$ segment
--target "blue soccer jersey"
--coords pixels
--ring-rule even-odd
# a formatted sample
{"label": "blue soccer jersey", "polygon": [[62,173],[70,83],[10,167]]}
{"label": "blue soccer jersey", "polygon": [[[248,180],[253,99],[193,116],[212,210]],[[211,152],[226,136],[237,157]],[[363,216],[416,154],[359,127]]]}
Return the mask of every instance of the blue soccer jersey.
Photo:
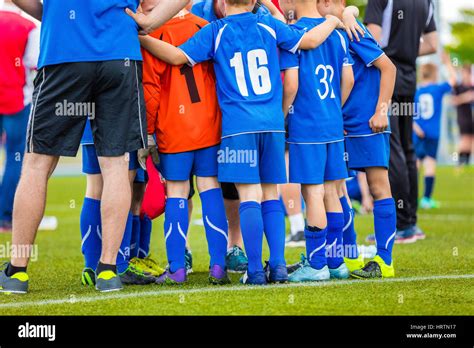
{"label": "blue soccer jersey", "polygon": [[429,139],[438,139],[440,136],[440,132],[442,108],[442,101],[445,94],[451,91],[451,87],[449,83],[445,82],[446,83],[434,84],[429,84],[418,88],[415,97],[416,112],[415,115],[415,121],[425,133],[425,137]]}
{"label": "blue soccer jersey", "polygon": [[344,124],[344,128],[349,136],[368,135],[373,133],[369,125],[369,120],[375,113],[379,97],[380,87],[380,70],[373,65],[373,62],[380,58],[384,53],[376,41],[362,23],[358,22],[365,32],[365,36],[359,41],[355,40],[349,43],[349,49],[354,62],[353,68],[355,83],[351,93],[343,108]]}
{"label": "blue soccer jersey", "polygon": [[284,132],[284,119],[282,109],[282,84],[279,71],[278,48],[295,52],[298,47],[304,32],[292,28],[268,15],[252,14],[251,12],[229,16],[211,23],[204,27],[189,40],[180,47],[192,65],[208,60],[213,60],[217,83],[218,98],[223,117],[222,130],[222,137],[248,133],[267,132]]}
{"label": "blue soccer jersey", "polygon": [[133,60],[142,60],[138,36],[138,27],[132,18],[125,13],[125,8],[136,10],[140,2],[139,0],[109,0],[105,1],[91,0],[71,0],[65,1],[43,0],[43,15],[41,29],[41,48],[38,67],[69,62],[85,62],[128,59]]}
{"label": "blue soccer jersey", "polygon": [[[344,140],[343,121],[341,106],[341,79],[343,67],[353,63],[349,53],[347,35],[343,32],[336,30],[328,38],[325,42],[316,49],[307,51],[303,50],[294,53],[282,51],[280,58],[282,70],[293,69],[299,69],[299,86],[297,95],[288,116],[288,128],[289,136],[287,140],[290,143],[315,143],[326,143]],[[323,23],[325,18],[309,18],[303,17],[298,22],[292,25],[294,28],[308,30]]]}

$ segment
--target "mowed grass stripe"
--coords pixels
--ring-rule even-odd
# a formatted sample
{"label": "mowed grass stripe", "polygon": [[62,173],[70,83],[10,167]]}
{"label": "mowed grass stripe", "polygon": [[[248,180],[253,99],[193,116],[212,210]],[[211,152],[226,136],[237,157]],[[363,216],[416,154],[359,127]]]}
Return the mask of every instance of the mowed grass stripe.
{"label": "mowed grass stripe", "polygon": [[364,280],[354,280],[338,281],[320,282],[298,283],[278,284],[263,286],[246,286],[214,287],[187,289],[183,288],[166,290],[140,291],[126,293],[120,292],[105,294],[98,294],[97,296],[79,297],[75,297],[35,301],[30,301],[6,303],[0,304],[0,308],[19,308],[35,306],[49,306],[67,304],[85,303],[142,297],[191,294],[196,293],[230,292],[245,291],[264,291],[272,289],[298,288],[319,287],[326,287],[350,285],[358,284],[356,285],[379,283],[400,283],[426,281],[470,279],[474,279],[474,274],[465,274],[461,275],[442,275],[396,278]]}

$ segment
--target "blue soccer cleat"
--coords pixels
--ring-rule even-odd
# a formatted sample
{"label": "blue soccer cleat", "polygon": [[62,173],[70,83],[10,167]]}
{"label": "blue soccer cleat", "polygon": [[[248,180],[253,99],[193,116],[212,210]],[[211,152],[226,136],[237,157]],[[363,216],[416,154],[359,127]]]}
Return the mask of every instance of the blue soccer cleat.
{"label": "blue soccer cleat", "polygon": [[317,281],[330,280],[330,274],[329,270],[327,266],[325,266],[320,269],[313,269],[307,260],[305,256],[302,260],[299,264],[299,267],[293,272],[288,276],[288,282],[304,282]]}
{"label": "blue soccer cleat", "polygon": [[241,278],[240,281],[242,284],[253,285],[265,285],[267,284],[267,280],[266,275],[264,271],[258,271],[253,273],[249,273],[247,270]]}
{"label": "blue soccer cleat", "polygon": [[266,262],[266,265],[264,269],[265,275],[266,273],[267,282],[272,283],[286,283],[288,280],[288,273],[286,265],[277,265],[276,267],[272,268],[270,266],[268,262]]}
{"label": "blue soccer cleat", "polygon": [[105,270],[107,271],[103,271],[97,276],[96,281],[96,289],[100,292],[107,292],[118,291],[123,289],[122,283],[120,278],[117,274],[110,270]]}
{"label": "blue soccer cleat", "polygon": [[350,272],[346,264],[343,262],[339,267],[335,268],[329,268],[330,278],[335,279],[348,279],[350,276]]}
{"label": "blue soccer cleat", "polygon": [[228,273],[243,273],[247,270],[248,264],[248,260],[244,252],[239,246],[234,246],[226,252],[226,265]]}

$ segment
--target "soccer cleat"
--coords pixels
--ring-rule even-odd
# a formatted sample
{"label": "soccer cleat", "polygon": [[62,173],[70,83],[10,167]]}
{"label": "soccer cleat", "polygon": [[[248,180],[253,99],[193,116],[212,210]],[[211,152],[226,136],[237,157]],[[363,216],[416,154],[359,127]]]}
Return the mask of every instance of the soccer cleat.
{"label": "soccer cleat", "polygon": [[146,285],[150,284],[155,283],[156,279],[157,278],[148,273],[144,272],[136,267],[136,266],[130,263],[125,271],[119,274],[120,279],[123,284],[130,285]]}
{"label": "soccer cleat", "polygon": [[122,283],[119,276],[115,273],[113,271],[107,270],[103,271],[97,276],[96,281],[96,286],[95,284],[96,290],[97,290],[101,292],[107,292],[118,291],[123,289]]}
{"label": "soccer cleat", "polygon": [[344,258],[344,261],[350,273],[356,270],[360,269],[364,267],[364,258],[362,253],[359,253],[359,256],[356,258],[355,259],[351,258]]}
{"label": "soccer cleat", "polygon": [[299,264],[298,268],[288,276],[288,282],[302,282],[315,281],[330,280],[330,274],[329,270],[327,266],[325,266],[319,269],[312,268],[307,259],[302,254],[302,260]]}
{"label": "soccer cleat", "polygon": [[258,271],[253,273],[249,273],[247,270],[242,277],[240,279],[240,283],[250,285],[266,285],[267,281],[266,276],[264,271]]}
{"label": "soccer cleat", "polygon": [[185,250],[185,262],[186,274],[194,273],[193,272],[193,263],[192,252],[187,247]]}
{"label": "soccer cleat", "polygon": [[415,234],[415,230],[413,226],[411,226],[407,228],[402,230],[397,229],[395,239],[395,243],[398,244],[409,244],[414,243],[418,240]]}
{"label": "soccer cleat", "polygon": [[26,272],[17,272],[11,276],[7,276],[6,269],[9,263],[5,263],[2,267],[2,269],[0,272],[0,292],[12,294],[24,294],[28,292],[28,284],[29,278]]}
{"label": "soccer cleat", "polygon": [[332,269],[334,268],[328,268],[329,270],[331,280],[332,279],[348,279],[350,276],[350,272],[346,264],[343,261],[339,267]]}
{"label": "soccer cleat", "polygon": [[96,282],[96,275],[94,270],[90,268],[86,267],[87,268],[84,268],[82,272],[81,281],[84,286],[94,286]]}
{"label": "soccer cleat", "polygon": [[243,273],[247,270],[248,264],[248,260],[243,250],[239,246],[235,245],[227,251],[226,258],[226,265],[228,273]]}
{"label": "soccer cleat", "polygon": [[432,209],[438,209],[440,208],[440,204],[439,202],[434,200],[431,198],[424,197],[420,200],[419,204],[419,208],[427,210]]}
{"label": "soccer cleat", "polygon": [[145,257],[147,258],[141,258],[135,257],[130,260],[130,263],[134,265],[135,268],[145,273],[147,273],[153,276],[157,277],[161,275],[165,270],[159,266],[157,262],[149,256]]}
{"label": "soccer cleat", "polygon": [[286,265],[277,265],[276,267],[272,268],[270,266],[268,261],[266,261],[266,266],[265,264],[264,270],[267,280],[268,283],[286,283],[288,280],[288,273]]}
{"label": "soccer cleat", "polygon": [[293,248],[296,247],[304,247],[305,245],[305,236],[304,231],[299,231],[294,234],[291,234],[287,237],[285,242],[287,247]]}
{"label": "soccer cleat", "polygon": [[177,285],[186,283],[187,279],[187,273],[185,268],[181,268],[176,271],[177,272],[171,273],[168,268],[162,275],[161,275],[156,279],[156,283],[159,284],[173,285]]}
{"label": "soccer cleat", "polygon": [[415,237],[416,235],[417,240],[422,240],[426,239],[426,236],[424,232],[416,225],[414,227],[415,233]]}
{"label": "soccer cleat", "polygon": [[351,275],[354,278],[362,279],[385,278],[390,278],[395,276],[393,261],[391,265],[387,265],[380,256],[376,255],[374,260],[368,262],[362,269],[352,272]]}
{"label": "soccer cleat", "polygon": [[227,271],[220,266],[218,265],[214,265],[210,268],[209,275],[209,283],[215,285],[222,285],[231,283],[231,281],[228,276]]}

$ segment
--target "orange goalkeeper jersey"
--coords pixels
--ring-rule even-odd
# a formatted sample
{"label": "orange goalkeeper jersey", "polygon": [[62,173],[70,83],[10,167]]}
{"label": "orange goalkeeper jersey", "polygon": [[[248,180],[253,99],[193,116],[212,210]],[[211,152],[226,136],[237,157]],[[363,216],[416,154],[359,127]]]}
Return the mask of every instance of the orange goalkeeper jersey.
{"label": "orange goalkeeper jersey", "polygon": [[[143,82],[147,114],[148,134],[156,134],[159,151],[165,153],[174,153],[190,151],[220,144],[221,132],[221,115],[217,100],[214,70],[211,62],[204,62],[191,67],[187,65],[177,66],[168,65],[142,48],[143,58]],[[150,35],[176,46],[180,46],[209,22],[190,13],[182,17],[173,18]]]}

